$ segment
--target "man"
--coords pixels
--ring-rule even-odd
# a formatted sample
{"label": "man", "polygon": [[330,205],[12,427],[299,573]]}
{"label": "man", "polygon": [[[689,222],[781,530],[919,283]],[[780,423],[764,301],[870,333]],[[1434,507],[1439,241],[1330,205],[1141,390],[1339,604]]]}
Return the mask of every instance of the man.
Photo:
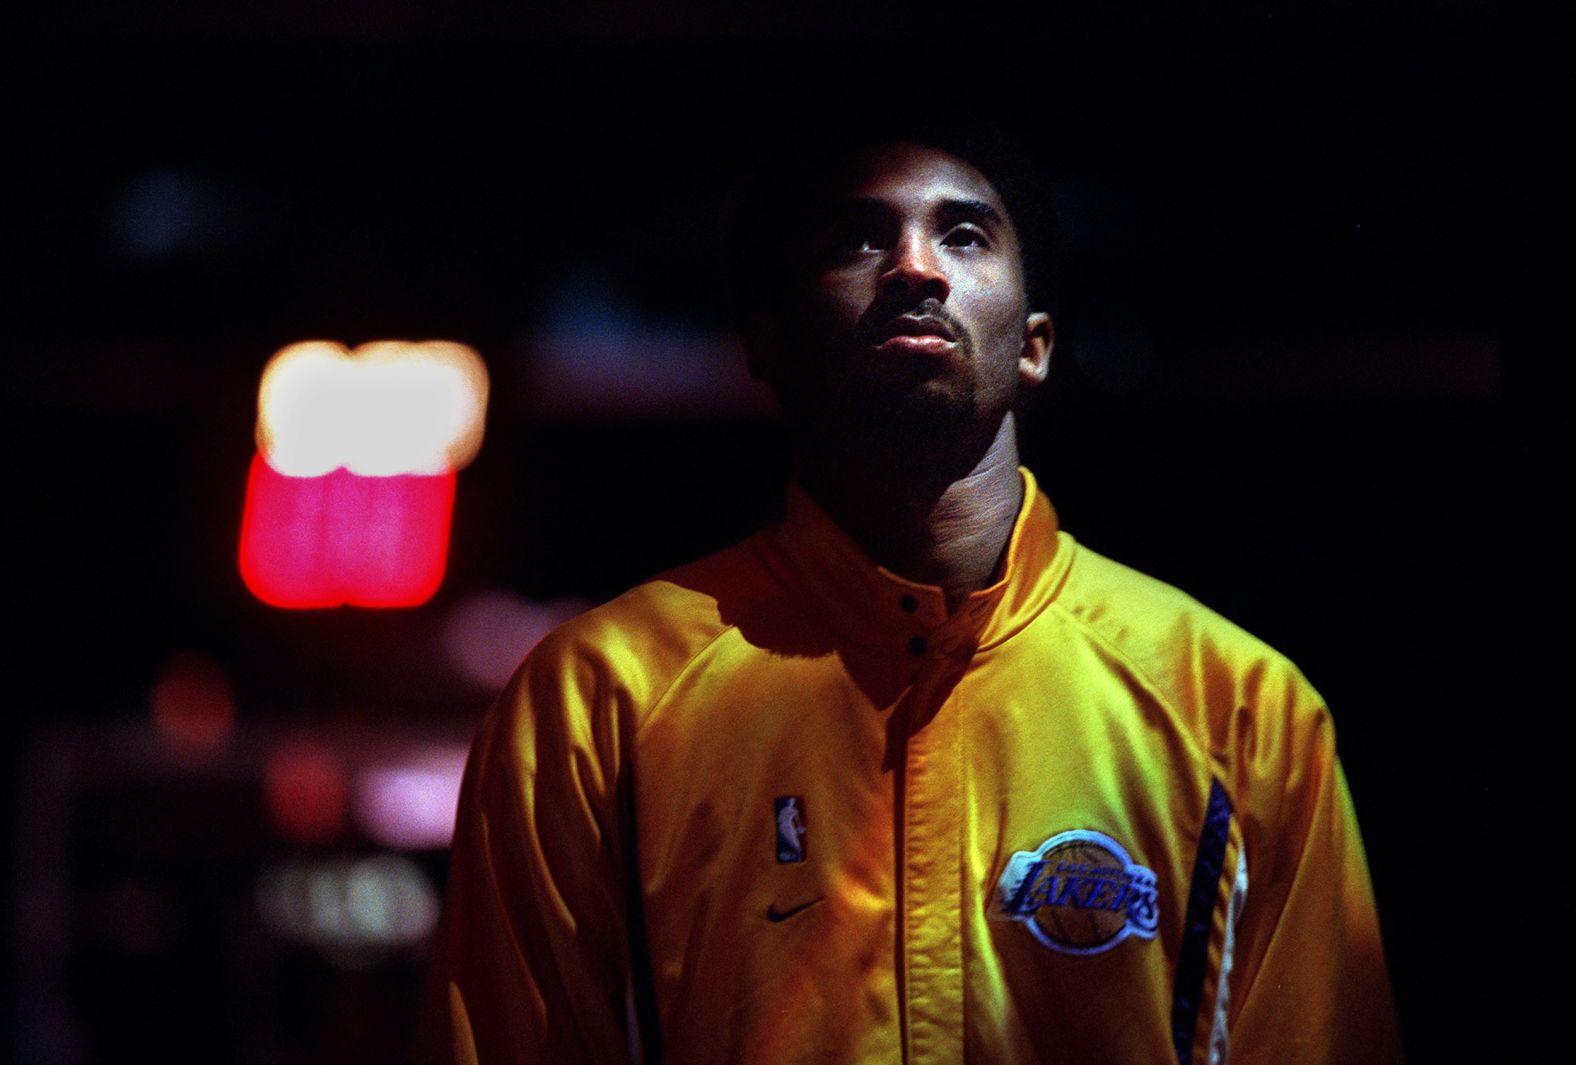
{"label": "man", "polygon": [[1018,462],[1014,401],[1045,378],[1053,340],[1049,315],[1032,309],[1015,216],[975,155],[934,138],[834,148],[778,171],[742,213],[737,247],[750,366],[778,394],[794,435],[797,467],[784,522],[731,549],[653,580],[558,630],[535,649],[480,731],[467,775],[433,983],[437,1053],[455,1061],[610,1062],[624,1057],[636,1031],[647,1058],[681,1062],[1217,1062],[1379,1062],[1399,1059],[1367,869],[1325,708],[1288,661],[1180,593],[1098,556],[1058,529],[1053,508]]}

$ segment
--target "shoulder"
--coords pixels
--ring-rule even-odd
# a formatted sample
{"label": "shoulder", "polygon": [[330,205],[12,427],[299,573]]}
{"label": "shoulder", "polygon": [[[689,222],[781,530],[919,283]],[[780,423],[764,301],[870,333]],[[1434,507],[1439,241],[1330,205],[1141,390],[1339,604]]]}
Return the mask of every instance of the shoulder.
{"label": "shoulder", "polygon": [[744,619],[769,609],[769,604],[781,596],[781,589],[761,561],[757,535],[735,546],[651,578],[614,599],[577,616],[548,634],[527,656],[510,689],[536,702],[556,692],[617,701],[638,720],[692,661]]}
{"label": "shoulder", "polygon": [[1057,605],[1140,674],[1220,761],[1236,762],[1259,755],[1266,746],[1285,749],[1328,732],[1330,725],[1322,697],[1286,656],[1181,590],[1078,545]]}

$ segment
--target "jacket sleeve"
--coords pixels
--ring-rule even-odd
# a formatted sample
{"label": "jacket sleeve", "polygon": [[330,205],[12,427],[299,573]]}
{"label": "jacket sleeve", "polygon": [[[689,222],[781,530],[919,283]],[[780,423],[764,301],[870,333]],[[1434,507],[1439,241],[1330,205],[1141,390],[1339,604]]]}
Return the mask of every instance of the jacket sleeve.
{"label": "jacket sleeve", "polygon": [[1229,1060],[1238,1063],[1389,1065],[1402,1060],[1369,872],[1349,790],[1335,751],[1333,724],[1318,695],[1295,673],[1269,703],[1280,707],[1249,726],[1239,764],[1239,794],[1248,800],[1242,814],[1248,881],[1246,900],[1236,932],[1237,954],[1230,982]]}
{"label": "jacket sleeve", "polygon": [[625,988],[629,985],[631,869],[627,751],[628,702],[594,661],[550,637],[531,656],[485,719],[472,748],[462,788],[444,907],[428,981],[423,1030],[424,1060],[491,1065],[514,1062],[613,1062],[630,1058]]}

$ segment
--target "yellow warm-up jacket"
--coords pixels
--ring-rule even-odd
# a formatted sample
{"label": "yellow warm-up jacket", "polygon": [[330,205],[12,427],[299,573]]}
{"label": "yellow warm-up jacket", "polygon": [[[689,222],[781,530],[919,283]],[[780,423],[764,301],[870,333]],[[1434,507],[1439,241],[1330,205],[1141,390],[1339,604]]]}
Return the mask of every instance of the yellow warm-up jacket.
{"label": "yellow warm-up jacket", "polygon": [[1289,661],[1181,593],[1095,554],[1058,529],[1054,510],[1024,470],[1024,498],[998,581],[948,613],[940,589],[903,580],[873,564],[802,491],[791,490],[786,521],[726,551],[653,580],[560,628],[534,650],[482,726],[467,770],[429,1001],[429,1036],[439,1058],[470,1063],[627,1061],[635,1029],[647,1059],[687,1063],[1220,1062],[1393,1062],[1400,1058],[1367,866],[1326,708]]}

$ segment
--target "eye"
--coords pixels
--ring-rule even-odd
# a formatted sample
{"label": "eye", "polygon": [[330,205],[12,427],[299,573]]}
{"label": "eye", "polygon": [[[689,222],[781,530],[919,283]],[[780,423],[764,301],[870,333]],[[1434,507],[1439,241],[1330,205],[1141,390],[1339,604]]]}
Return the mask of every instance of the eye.
{"label": "eye", "polygon": [[890,245],[890,238],[881,231],[881,227],[867,224],[852,224],[838,229],[833,232],[830,244],[836,250],[847,253],[867,252],[883,250]]}
{"label": "eye", "polygon": [[991,243],[988,237],[982,230],[975,226],[966,224],[957,226],[948,232],[942,239],[943,246],[954,247],[990,247]]}
{"label": "eye", "polygon": [[891,248],[895,234],[892,226],[878,219],[864,218],[849,218],[829,227],[817,238],[815,245],[817,259],[826,264],[848,263],[865,256]]}

